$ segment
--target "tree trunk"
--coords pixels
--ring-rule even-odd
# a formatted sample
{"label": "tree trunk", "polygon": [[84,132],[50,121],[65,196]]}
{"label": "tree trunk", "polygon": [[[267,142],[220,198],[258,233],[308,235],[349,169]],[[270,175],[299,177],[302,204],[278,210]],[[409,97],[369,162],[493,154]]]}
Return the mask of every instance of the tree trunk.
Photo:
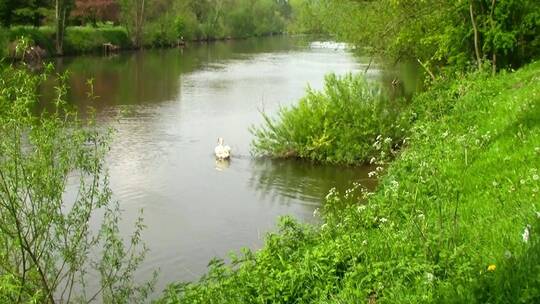
{"label": "tree trunk", "polygon": [[[497,68],[496,63],[496,47],[494,43],[492,41],[492,75],[495,75],[496,73]],[[492,31],[493,32],[495,27],[494,12],[496,1],[497,0],[492,0],[492,4],[490,16],[490,19]]]}
{"label": "tree trunk", "polygon": [[135,27],[134,32],[135,37],[134,38],[134,43],[136,48],[140,48],[142,45],[142,38],[144,26],[145,3],[145,0],[137,0],[135,7],[135,18],[134,23]]}
{"label": "tree trunk", "polygon": [[478,31],[475,19],[474,20],[473,6],[471,2],[469,6],[471,20],[474,32],[474,44],[476,57],[477,61],[478,69],[481,69],[481,57],[479,47],[479,42]]}
{"label": "tree trunk", "polygon": [[55,3],[55,7],[56,29],[56,37],[55,46],[57,55],[63,55],[63,44],[65,24],[65,14],[66,14],[64,5],[63,0],[56,0]]}

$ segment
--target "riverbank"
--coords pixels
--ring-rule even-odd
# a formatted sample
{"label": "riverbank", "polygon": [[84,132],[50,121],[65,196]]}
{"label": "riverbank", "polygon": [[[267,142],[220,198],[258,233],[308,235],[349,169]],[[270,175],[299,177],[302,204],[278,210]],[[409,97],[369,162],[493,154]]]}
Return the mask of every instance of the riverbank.
{"label": "riverbank", "polygon": [[[103,44],[108,43],[118,46],[122,49],[131,49],[132,45],[127,32],[123,27],[115,26],[90,27],[70,26],[66,30],[64,45],[64,55],[74,55],[92,52],[97,52],[102,50]],[[3,29],[3,35],[0,35],[0,46],[2,46],[3,56],[11,56],[14,50],[13,43],[23,36],[28,38],[36,45],[45,50],[48,57],[55,53],[55,31],[53,27],[44,26],[39,28],[24,26],[19,26],[7,29]]]}
{"label": "riverbank", "polygon": [[[97,27],[85,26],[71,26],[66,28],[66,32],[64,44],[64,55],[68,56],[79,55],[90,53],[104,53],[104,44],[110,44],[118,48],[118,50],[132,50],[135,48],[126,29],[121,26],[101,25]],[[43,26],[38,28],[29,26],[16,26],[8,29],[0,27],[0,58],[10,57],[14,56],[15,48],[15,42],[22,36],[29,38],[32,44],[38,46],[46,52],[46,57],[52,57],[56,53],[55,48],[55,31],[53,27],[47,26]],[[272,33],[259,35],[236,37],[228,36],[203,38],[187,38],[181,41],[170,35],[160,34],[151,27],[144,37],[143,48],[154,48],[175,47],[181,44],[198,43],[218,41],[244,39],[252,37],[272,36]]]}
{"label": "riverbank", "polygon": [[472,74],[457,80],[445,80],[413,99],[411,109],[413,123],[410,134],[400,154],[381,178],[381,183],[374,194],[356,188],[343,193],[329,192],[323,209],[324,224],[320,227],[302,225],[289,218],[280,220],[279,233],[268,235],[264,249],[256,252],[247,250],[231,255],[231,265],[218,260],[212,262],[208,273],[200,282],[189,284],[172,284],[165,293],[162,303],[249,303],[260,302],[283,303],[354,303],[370,301],[374,303],[433,302],[456,303],[532,303],[540,301],[540,237],[540,176],[540,61],[512,73],[502,72],[494,77],[482,73]]}

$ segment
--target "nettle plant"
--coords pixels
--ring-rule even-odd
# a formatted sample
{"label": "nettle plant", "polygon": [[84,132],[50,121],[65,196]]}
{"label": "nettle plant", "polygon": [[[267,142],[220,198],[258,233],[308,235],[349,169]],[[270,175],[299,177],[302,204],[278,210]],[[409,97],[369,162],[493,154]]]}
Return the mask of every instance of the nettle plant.
{"label": "nettle plant", "polygon": [[[155,279],[139,284],[134,282],[134,273],[145,257],[147,250],[141,239],[141,233],[144,228],[141,217],[136,221],[134,231],[128,241],[121,238],[119,229],[120,215],[118,203],[112,200],[104,157],[109,148],[111,133],[99,130],[93,122],[79,120],[76,113],[69,110],[64,100],[66,85],[57,86],[53,110],[39,112],[37,90],[39,83],[47,77],[47,73],[33,74],[23,67],[0,66],[0,302],[5,303],[39,302],[48,303],[92,302],[98,300],[108,303],[130,303],[143,302],[153,287]],[[67,186],[74,183],[79,186],[72,199],[67,199]],[[60,83],[65,83],[65,78],[60,77]]]}

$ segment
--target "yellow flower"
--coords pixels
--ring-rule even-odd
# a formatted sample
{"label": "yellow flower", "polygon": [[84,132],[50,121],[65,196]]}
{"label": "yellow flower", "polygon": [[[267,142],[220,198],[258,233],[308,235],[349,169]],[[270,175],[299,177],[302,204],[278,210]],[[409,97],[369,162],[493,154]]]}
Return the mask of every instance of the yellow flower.
{"label": "yellow flower", "polygon": [[496,270],[496,265],[494,264],[490,264],[487,269],[487,271],[490,271],[491,272]]}

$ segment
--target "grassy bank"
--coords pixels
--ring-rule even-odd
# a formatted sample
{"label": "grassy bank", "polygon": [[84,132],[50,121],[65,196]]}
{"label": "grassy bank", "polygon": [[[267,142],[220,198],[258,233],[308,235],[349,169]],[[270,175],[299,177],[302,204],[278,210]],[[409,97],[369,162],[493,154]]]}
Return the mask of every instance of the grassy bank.
{"label": "grassy bank", "polygon": [[353,188],[342,195],[331,191],[323,209],[324,223],[321,227],[303,226],[288,218],[281,219],[278,233],[268,235],[263,249],[256,252],[245,251],[231,257],[232,265],[216,260],[211,263],[209,273],[198,283],[171,285],[162,299],[162,303],[385,303],[441,302],[446,303],[538,303],[540,299],[540,88],[540,63],[536,62],[514,73],[502,73],[494,78],[484,74],[467,75],[457,80],[442,82],[414,99],[411,107],[414,120],[409,137],[399,156],[386,171],[375,194]]}
{"label": "grassy bank", "polygon": [[[104,43],[110,43],[119,46],[123,49],[128,49],[132,47],[131,43],[126,30],[122,27],[114,26],[86,27],[72,26],[67,28],[64,43],[64,54],[69,55],[101,51]],[[7,29],[3,29],[5,33],[2,48],[7,55],[9,44],[15,41],[22,36],[28,37],[33,42],[46,50],[48,55],[55,54],[55,33],[54,28],[45,26],[37,28],[26,26],[19,26]]]}
{"label": "grassy bank", "polygon": [[[103,44],[108,43],[118,46],[124,50],[135,48],[134,47],[126,29],[121,26],[101,25],[97,27],[85,26],[73,26],[67,27],[64,45],[64,55],[75,55],[96,52],[102,52],[103,48]],[[14,42],[23,36],[29,38],[32,43],[39,46],[45,50],[49,56],[56,54],[55,47],[55,31],[53,27],[43,26],[38,28],[29,26],[16,26],[8,29],[0,27],[0,58],[8,57],[13,53],[14,47]],[[158,24],[149,24],[145,29],[143,37],[143,47],[147,48],[160,47],[169,47],[178,45],[178,35],[169,25],[168,27]],[[250,37],[267,35],[266,33],[258,34],[253,33],[235,36],[227,35],[223,34],[212,36],[191,35],[184,37],[185,41],[190,42],[209,41],[235,39],[237,38],[241,39]]]}

